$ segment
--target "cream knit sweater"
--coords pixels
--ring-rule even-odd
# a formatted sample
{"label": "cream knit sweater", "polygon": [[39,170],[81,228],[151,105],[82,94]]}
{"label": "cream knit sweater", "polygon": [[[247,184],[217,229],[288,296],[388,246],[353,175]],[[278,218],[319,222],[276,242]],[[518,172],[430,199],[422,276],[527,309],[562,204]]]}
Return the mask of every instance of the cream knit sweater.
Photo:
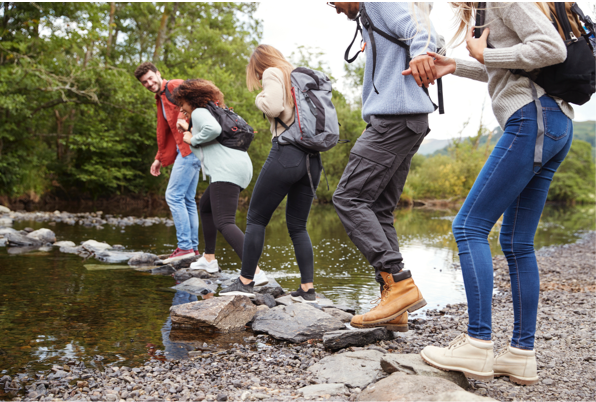
{"label": "cream knit sweater", "polygon": [[[495,49],[486,48],[484,52],[484,65],[473,59],[455,59],[456,65],[455,75],[488,83],[489,94],[491,98],[493,111],[502,129],[510,116],[522,107],[533,101],[529,78],[512,74],[508,69],[522,69],[528,71],[563,62],[567,56],[565,44],[552,24],[534,3],[510,2],[493,2],[487,3],[487,8],[485,21],[490,30],[488,41]],[[565,115],[573,120],[574,114],[572,107],[566,102],[558,98],[554,98]],[[539,98],[546,92],[536,84]]]}
{"label": "cream knit sweater", "polygon": [[288,126],[294,122],[294,108],[288,99],[286,99],[286,91],[284,78],[282,70],[278,68],[268,68],[263,72],[262,83],[263,91],[256,96],[255,103],[257,108],[263,112],[270,122],[270,129],[272,134],[272,138],[281,135],[285,130],[283,126],[277,124],[277,133],[276,130],[276,116]]}

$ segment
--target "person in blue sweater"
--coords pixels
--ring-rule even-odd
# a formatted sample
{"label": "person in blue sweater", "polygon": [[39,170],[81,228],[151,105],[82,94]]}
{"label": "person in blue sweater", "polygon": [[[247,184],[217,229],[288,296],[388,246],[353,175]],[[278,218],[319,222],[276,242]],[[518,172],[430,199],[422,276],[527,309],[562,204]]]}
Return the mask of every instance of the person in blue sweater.
{"label": "person in blue sweater", "polygon": [[[222,132],[221,126],[205,106],[211,101],[221,107],[225,107],[224,96],[217,86],[210,81],[201,79],[189,79],[180,84],[173,93],[174,99],[179,106],[182,113],[192,120],[192,127],[190,132],[188,122],[178,121],[179,128],[184,131],[183,141],[190,145],[191,150],[199,159],[203,168],[203,181],[208,175],[211,182],[199,201],[199,209],[205,242],[205,251],[199,260],[191,264],[190,269],[201,269],[211,273],[218,272],[219,268],[215,255],[217,230],[219,231],[241,259],[243,258],[244,234],[236,224],[235,218],[240,192],[248,186],[252,178],[253,169],[251,160],[247,152],[230,148],[222,145],[216,139]],[[254,279],[256,284],[261,285],[269,283],[265,273],[258,268]]]}
{"label": "person in blue sweater", "polygon": [[[379,34],[372,35],[377,54],[373,54],[373,43],[365,26],[362,32],[365,48],[366,60],[362,99],[362,116],[368,125],[351,150],[349,160],[333,197],[335,208],[350,238],[375,269],[376,279],[381,285],[381,302],[367,314],[354,316],[351,323],[354,327],[373,327],[382,326],[394,331],[407,331],[407,314],[424,306],[426,302],[412,279],[410,271],[404,269],[404,264],[393,222],[393,212],[399,200],[410,168],[411,160],[429,131],[428,114],[436,109],[425,90],[435,80],[436,74],[432,58],[425,53],[436,50],[436,34],[429,20],[427,4],[415,5],[411,3],[349,2],[328,3],[353,21],[366,14],[374,27],[395,38],[403,40],[409,47],[411,58],[409,66],[412,70],[412,76],[401,75],[406,65],[407,51]],[[373,76],[373,63],[376,67]]]}

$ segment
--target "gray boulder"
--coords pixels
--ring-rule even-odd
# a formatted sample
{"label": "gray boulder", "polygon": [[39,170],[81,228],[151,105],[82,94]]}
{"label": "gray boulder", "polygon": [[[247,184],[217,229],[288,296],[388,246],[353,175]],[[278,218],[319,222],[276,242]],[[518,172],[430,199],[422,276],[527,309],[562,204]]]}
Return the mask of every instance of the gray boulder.
{"label": "gray boulder", "polygon": [[14,233],[18,231],[12,228],[0,228],[0,237],[2,237],[6,236],[6,234],[10,233]]}
{"label": "gray boulder", "polygon": [[442,378],[452,382],[464,389],[469,389],[469,382],[463,373],[455,371],[443,371],[435,368],[425,363],[422,359],[419,354],[405,354],[387,353],[381,359],[381,368],[387,373],[391,374],[395,372],[401,372],[407,374]]}
{"label": "gray boulder", "polygon": [[332,350],[338,350],[350,346],[364,346],[383,340],[388,340],[393,339],[393,333],[385,328],[383,327],[377,327],[373,328],[356,329],[345,331],[339,331],[327,332],[323,337],[323,343],[326,348]]}
{"label": "gray boulder", "polygon": [[183,291],[191,294],[199,296],[206,295],[210,293],[214,293],[217,289],[218,285],[209,280],[204,280],[197,278],[191,278],[171,288],[179,291]]}
{"label": "gray boulder", "polygon": [[354,315],[339,309],[331,307],[324,307],[323,310],[328,314],[334,317],[343,322],[350,322]]}
{"label": "gray boulder", "polygon": [[110,245],[104,242],[99,242],[95,240],[88,240],[81,244],[84,249],[90,252],[95,253],[99,253],[106,250],[111,249]]}
{"label": "gray boulder", "polygon": [[275,298],[279,297],[285,293],[283,289],[276,280],[272,278],[268,278],[269,282],[265,285],[261,286],[255,286],[253,291],[257,294],[269,294]]}
{"label": "gray boulder", "polygon": [[326,395],[340,395],[349,392],[347,388],[344,384],[317,384],[304,387],[297,390],[299,394],[302,394],[304,398],[324,397]]}
{"label": "gray boulder", "polygon": [[119,251],[103,250],[105,251],[96,252],[95,258],[103,262],[110,263],[119,263],[128,261],[138,253],[132,252],[125,252]]}
{"label": "gray boulder", "polygon": [[310,339],[321,339],[324,333],[345,328],[344,324],[335,318],[324,312],[306,304],[295,304],[288,306],[278,306],[271,309],[265,314],[256,317],[252,325],[253,331],[267,333],[275,338],[297,343],[303,342]]}
{"label": "gray boulder", "polygon": [[34,238],[31,238],[27,236],[17,232],[8,233],[4,236],[7,240],[7,246],[14,247],[41,247],[44,243]]}
{"label": "gray boulder", "polygon": [[483,401],[487,402],[496,400],[480,396],[467,392],[457,385],[452,382],[442,378],[411,375],[397,372],[369,386],[358,397],[357,401],[467,401]]}
{"label": "gray boulder", "polygon": [[363,351],[350,352],[328,356],[307,369],[316,375],[321,382],[334,383],[340,383],[352,388],[357,387],[361,389],[374,382],[383,374],[380,364],[380,360],[383,355],[381,352],[374,350],[361,350]]}
{"label": "gray boulder", "polygon": [[175,273],[177,271],[170,265],[163,265],[161,266],[155,267],[150,271],[152,275],[165,275],[169,276]]}
{"label": "gray boulder", "polygon": [[[295,301],[292,299],[290,295],[284,295],[286,296],[277,297],[275,300],[277,304],[277,305],[281,305],[288,306],[296,304],[302,304],[301,302]],[[312,305],[316,305],[322,309],[325,307],[329,307],[333,305],[333,301],[329,299],[325,298],[317,298],[317,302],[312,304],[308,303],[312,306]]]}
{"label": "gray boulder", "polygon": [[85,254],[88,252],[81,246],[73,247],[65,246],[61,246],[59,250],[59,251],[63,253],[74,254]]}
{"label": "gray boulder", "polygon": [[153,266],[158,259],[157,255],[155,255],[150,253],[138,252],[140,253],[136,253],[129,261],[128,264],[132,266]]}
{"label": "gray boulder", "polygon": [[224,332],[241,331],[245,330],[245,325],[252,320],[258,308],[253,304],[249,298],[245,296],[229,296],[225,297],[216,297],[204,300],[173,306],[169,309],[172,323],[172,328],[199,328],[219,331]]}
{"label": "gray boulder", "polygon": [[[187,268],[176,270],[174,276],[175,280],[179,282],[183,282],[191,278],[208,279],[214,279],[212,280],[220,279],[225,277],[225,275],[219,272],[215,273],[209,273],[204,270],[191,269]],[[174,267],[171,268],[175,269]]]}
{"label": "gray boulder", "polygon": [[276,306],[276,301],[272,295],[270,294],[263,294],[257,293],[256,295],[255,293],[255,298],[253,299],[253,303],[257,305],[265,305],[270,308],[272,308]]}
{"label": "gray boulder", "polygon": [[13,222],[13,219],[10,217],[6,216],[2,216],[1,218],[0,216],[0,227],[7,227],[12,226]]}
{"label": "gray boulder", "polygon": [[48,229],[44,228],[33,231],[26,236],[37,240],[43,243],[44,244],[49,243],[53,243],[56,241],[56,237],[54,232]]}
{"label": "gray boulder", "polygon": [[11,212],[12,211],[8,208],[4,206],[0,205],[0,214],[7,214]]}
{"label": "gray boulder", "polygon": [[53,246],[58,247],[76,247],[76,245],[74,242],[70,241],[58,241],[53,244]]}

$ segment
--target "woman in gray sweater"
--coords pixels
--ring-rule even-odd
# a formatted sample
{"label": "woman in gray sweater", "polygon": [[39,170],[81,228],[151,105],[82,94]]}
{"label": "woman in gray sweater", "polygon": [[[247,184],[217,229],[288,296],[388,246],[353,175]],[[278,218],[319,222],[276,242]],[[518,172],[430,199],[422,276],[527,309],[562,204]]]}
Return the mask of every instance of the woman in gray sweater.
{"label": "woman in gray sweater", "polygon": [[[466,43],[472,60],[451,59],[433,53],[438,76],[450,74],[487,82],[494,113],[504,132],[484,166],[453,223],[453,231],[458,247],[468,303],[469,323],[467,332],[454,339],[446,349],[428,345],[420,354],[427,363],[440,369],[460,371],[470,378],[489,380],[496,376],[509,376],[512,382],[529,385],[538,381],[534,342],[540,285],[533,241],[553,176],[571,147],[573,110],[565,101],[548,96],[543,89],[524,76],[513,74],[510,69],[533,70],[563,62],[567,57],[565,44],[550,20],[545,3],[487,3],[486,16],[487,26],[479,39],[474,38],[471,23],[476,3],[452,3],[461,22],[459,33],[466,32]],[[503,220],[500,236],[501,247],[508,261],[514,310],[514,327],[510,345],[494,357],[491,336],[491,307],[493,288],[493,273],[492,258],[487,238],[492,228],[502,214]],[[533,163],[538,130],[538,118],[545,125],[541,167]],[[542,110],[537,110],[535,98],[539,98]],[[487,39],[493,47],[487,48]]]}

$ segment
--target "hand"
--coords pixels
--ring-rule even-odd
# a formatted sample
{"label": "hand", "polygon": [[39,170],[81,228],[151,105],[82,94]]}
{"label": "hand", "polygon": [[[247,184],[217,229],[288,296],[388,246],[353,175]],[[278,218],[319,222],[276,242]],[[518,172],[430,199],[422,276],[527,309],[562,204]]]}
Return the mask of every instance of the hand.
{"label": "hand", "polygon": [[183,141],[186,143],[190,145],[191,144],[192,134],[188,131],[186,131],[184,132]]}
{"label": "hand", "polygon": [[443,56],[433,52],[426,52],[431,57],[433,57],[437,75],[437,79],[442,77],[446,75],[454,73],[456,69],[456,64],[454,59]]}
{"label": "hand", "polygon": [[182,119],[178,119],[177,122],[177,129],[179,133],[183,133],[186,131],[188,131],[189,125],[186,121]]}
{"label": "hand", "polygon": [[483,65],[484,63],[484,57],[483,55],[484,51],[487,47],[487,41],[489,33],[489,28],[485,27],[483,32],[480,38],[474,38],[474,27],[472,27],[466,36],[466,47],[469,52],[470,56],[474,58]]}
{"label": "hand", "polygon": [[434,84],[437,77],[435,66],[433,58],[427,55],[419,55],[410,61],[408,69],[402,72],[402,75],[412,75],[420,88],[423,84],[427,89],[430,84]]}
{"label": "hand", "polygon": [[160,170],[162,166],[161,162],[159,160],[155,160],[151,166],[150,171],[151,174],[156,177],[160,175]]}

